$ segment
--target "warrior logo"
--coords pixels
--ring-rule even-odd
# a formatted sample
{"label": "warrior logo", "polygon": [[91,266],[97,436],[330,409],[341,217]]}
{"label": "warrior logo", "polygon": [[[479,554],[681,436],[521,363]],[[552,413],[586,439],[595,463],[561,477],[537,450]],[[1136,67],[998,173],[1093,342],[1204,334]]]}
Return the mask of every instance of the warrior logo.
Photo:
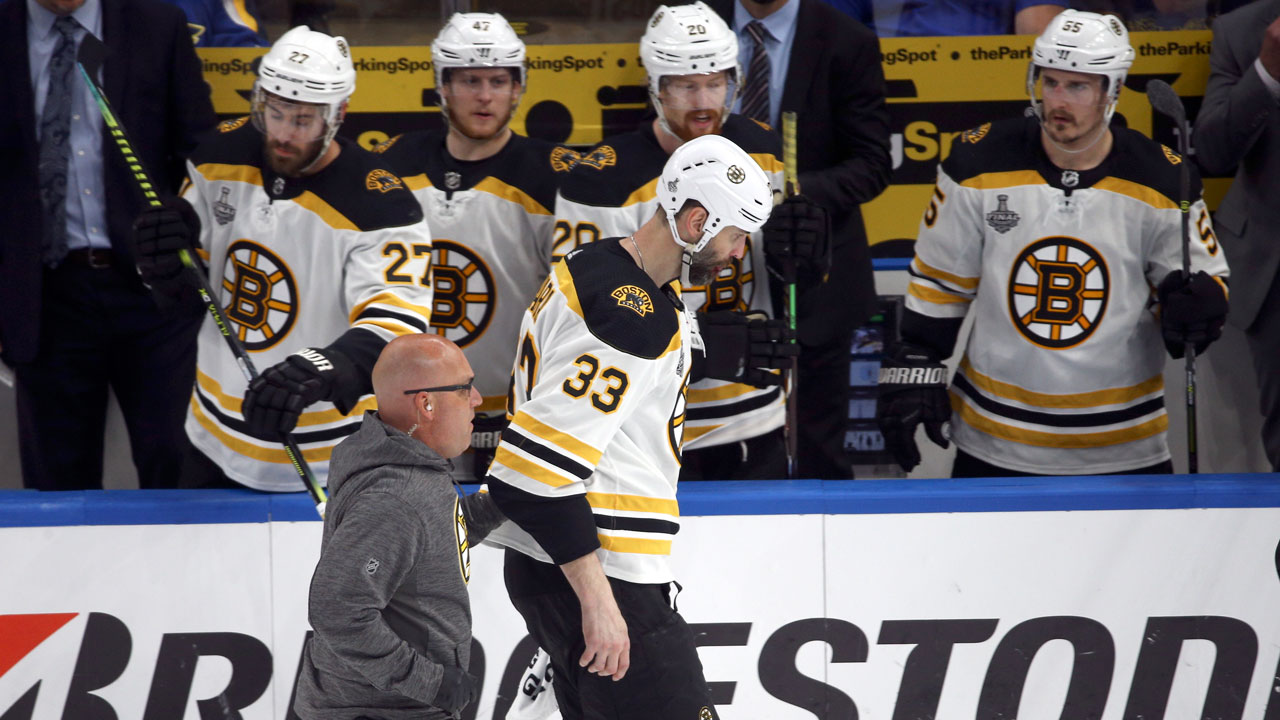
{"label": "warrior logo", "polygon": [[470,549],[468,538],[467,521],[459,501],[455,498],[455,537],[458,549],[459,567],[464,583],[469,583],[470,575]]}
{"label": "warrior logo", "polygon": [[234,220],[236,213],[236,209],[227,202],[231,189],[225,186],[221,188],[221,193],[219,199],[213,203],[213,212],[216,220],[219,225],[225,225]]}
{"label": "warrior logo", "polygon": [[617,157],[616,152],[611,146],[604,145],[597,148],[587,153],[580,156],[580,164],[600,170],[606,167],[615,165]]}
{"label": "warrior logo", "polygon": [[1073,347],[1087,339],[1101,322],[1106,309],[1109,287],[1109,276],[1106,264],[1100,253],[1083,241],[1068,237],[1050,237],[1036,241],[1023,250],[1013,264],[1008,293],[1010,312],[1015,325],[1027,339],[1038,346],[1054,349]]}
{"label": "warrior logo", "polygon": [[642,316],[646,315],[654,311],[653,303],[646,291],[634,285],[625,285],[614,290],[610,295],[616,300],[618,305],[632,310]]}
{"label": "warrior logo", "polygon": [[385,194],[392,190],[404,188],[403,182],[397,176],[383,169],[375,169],[368,174],[366,178],[366,188],[369,190],[375,190]]}
{"label": "warrior logo", "polygon": [[484,261],[470,248],[446,239],[434,239],[433,244],[433,268],[432,272],[433,306],[431,325],[437,334],[444,336],[461,347],[465,347],[480,337],[492,319],[497,302],[496,287],[492,273]]}
{"label": "warrior logo", "polygon": [[217,126],[218,132],[225,133],[233,131],[243,126],[249,120],[248,116],[238,118],[224,121]]}
{"label": "warrior logo", "polygon": [[1018,224],[1020,217],[1017,213],[1008,209],[1007,205],[1008,195],[1001,194],[997,196],[998,205],[997,209],[987,214],[987,224],[991,227],[998,233],[1003,234],[1007,232]]}
{"label": "warrior logo", "polygon": [[231,244],[228,250],[223,272],[222,289],[229,294],[229,301],[224,310],[227,319],[237,326],[233,330],[248,351],[261,351],[272,347],[288,334],[297,317],[298,296],[293,274],[278,256],[260,245],[243,238]]}
{"label": "warrior logo", "polygon": [[557,147],[552,150],[550,157],[551,166],[554,172],[568,172],[580,162],[580,156],[577,152],[567,148],[561,147]]}
{"label": "warrior logo", "polygon": [[741,184],[746,178],[746,173],[737,165],[730,166],[726,172],[726,176],[729,181],[734,184]]}

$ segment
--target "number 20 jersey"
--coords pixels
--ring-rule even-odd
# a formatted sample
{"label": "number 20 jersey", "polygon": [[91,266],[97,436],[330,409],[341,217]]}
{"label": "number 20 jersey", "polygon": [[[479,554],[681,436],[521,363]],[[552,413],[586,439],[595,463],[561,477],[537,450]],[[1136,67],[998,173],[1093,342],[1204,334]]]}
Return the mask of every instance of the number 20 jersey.
{"label": "number 20 jersey", "polygon": [[[489,470],[490,476],[530,494],[551,498],[584,494],[594,513],[601,548],[597,552],[607,576],[638,583],[666,583],[673,579],[667,560],[680,519],[676,496],[689,368],[689,319],[680,300],[679,281],[659,289],[614,238],[579,248],[556,265],[523,317],[508,412],[512,416]],[[511,522],[490,533],[487,539],[545,562],[552,562],[535,540]]]}
{"label": "number 20 jersey", "polygon": [[[1163,391],[1164,351],[1152,289],[1170,272],[1181,267],[1179,188],[1182,157],[1130,129],[1113,124],[1114,147],[1101,165],[1089,171],[1064,171],[1051,165],[1040,144],[1040,127],[1034,117],[985,125],[962,134],[950,157],[939,168],[937,184],[920,226],[906,308],[940,320],[975,315],[966,350],[952,383],[952,437],[961,450],[997,466],[1038,474],[1108,473],[1145,467],[1169,459]],[[1228,267],[1214,235],[1193,168],[1191,192],[1191,267],[1225,280]]]}
{"label": "number 20 jersey", "polygon": [[[420,208],[401,180],[371,154],[342,138],[340,155],[319,173],[301,178],[277,177],[262,161],[262,135],[243,119],[226,121],[192,154],[182,194],[199,214],[212,294],[260,373],[302,348],[327,346],[353,327],[370,333],[384,345],[397,335],[427,331],[430,311],[430,236]],[[248,382],[213,321],[203,322],[198,338],[197,379],[185,427],[192,443],[236,481],[262,491],[299,491],[303,487],[278,438],[254,436],[244,424],[241,406]],[[359,428],[364,410],[375,408],[374,396],[367,395],[345,416],[331,402],[321,401],[304,408],[293,435],[318,479],[325,483],[331,450],[339,441]]]}

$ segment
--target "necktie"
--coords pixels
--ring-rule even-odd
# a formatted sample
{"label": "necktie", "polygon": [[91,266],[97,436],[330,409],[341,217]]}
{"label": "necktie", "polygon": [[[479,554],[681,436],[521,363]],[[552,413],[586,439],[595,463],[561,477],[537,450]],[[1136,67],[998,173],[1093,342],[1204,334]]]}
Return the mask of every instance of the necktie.
{"label": "necktie", "polygon": [[60,16],[53,25],[61,36],[49,64],[49,85],[40,121],[39,166],[39,186],[45,221],[43,259],[46,265],[55,266],[67,253],[66,213],[65,209],[69,155],[70,113],[72,93],[72,71],[75,65],[75,31],[79,24],[69,16]]}
{"label": "necktie", "polygon": [[771,72],[770,60],[764,46],[764,39],[767,31],[759,21],[752,21],[745,26],[753,41],[753,49],[748,69],[741,109],[741,114],[761,122],[770,123],[769,77]]}

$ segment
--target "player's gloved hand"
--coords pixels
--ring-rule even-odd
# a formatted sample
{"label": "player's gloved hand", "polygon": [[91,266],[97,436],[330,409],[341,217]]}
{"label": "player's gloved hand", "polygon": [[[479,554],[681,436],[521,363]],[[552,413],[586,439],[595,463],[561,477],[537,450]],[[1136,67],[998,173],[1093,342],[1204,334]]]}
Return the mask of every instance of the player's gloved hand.
{"label": "player's gloved hand", "polygon": [[1196,355],[1204,351],[1209,344],[1220,337],[1228,310],[1228,300],[1223,286],[1204,271],[1197,272],[1188,279],[1180,269],[1169,273],[1160,283],[1157,289],[1157,295],[1161,309],[1161,330],[1166,347],[1172,358],[1183,358],[1186,343],[1194,343]]}
{"label": "player's gloved hand", "polygon": [[757,387],[768,387],[782,384],[784,375],[767,370],[790,367],[791,359],[799,354],[800,349],[795,340],[796,335],[782,319],[771,319],[761,312],[745,313],[731,310],[697,314],[698,325],[705,347],[705,356],[701,364],[702,376],[748,384]]}
{"label": "player's gloved hand", "polygon": [[825,209],[803,196],[794,196],[774,207],[762,231],[767,266],[771,274],[785,282],[795,282],[797,271],[810,273],[822,279],[829,273],[831,264],[830,221]]}
{"label": "player's gloved hand", "polygon": [[950,420],[951,411],[947,390],[946,369],[934,352],[926,348],[908,343],[902,343],[893,354],[883,356],[878,385],[877,420],[887,448],[891,451],[901,467],[909,473],[921,460],[915,438],[916,427],[924,423],[927,436],[936,444],[944,448],[950,446],[942,426]]}
{"label": "player's gloved hand", "polygon": [[474,701],[477,694],[478,684],[474,677],[459,667],[451,666],[445,666],[439,688],[431,704],[434,706],[452,713],[458,712]]}
{"label": "player's gloved hand", "polygon": [[473,474],[478,482],[485,482],[488,470],[500,441],[502,433],[508,424],[505,412],[500,411],[495,414],[476,414],[473,420],[473,430],[471,436],[471,448],[473,455]]}
{"label": "player's gloved hand", "polygon": [[157,289],[183,282],[183,265],[178,253],[183,249],[193,254],[199,238],[201,223],[193,207],[183,198],[170,198],[163,201],[162,206],[146,208],[134,221],[135,258],[139,273],[146,284]]}
{"label": "player's gloved hand", "polygon": [[340,352],[329,348],[323,350],[304,348],[268,369],[250,383],[242,405],[242,412],[251,433],[264,438],[272,438],[280,434],[291,432],[297,424],[301,412],[310,405],[321,400],[333,401],[341,413],[348,413],[355,402],[343,388],[360,386],[358,372],[352,361]]}

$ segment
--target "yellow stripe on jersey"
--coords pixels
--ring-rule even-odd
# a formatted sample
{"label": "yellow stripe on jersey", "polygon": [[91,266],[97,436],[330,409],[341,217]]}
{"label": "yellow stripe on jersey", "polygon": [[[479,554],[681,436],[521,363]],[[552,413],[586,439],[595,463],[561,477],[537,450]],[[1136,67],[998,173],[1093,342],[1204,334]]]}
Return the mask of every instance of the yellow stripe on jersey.
{"label": "yellow stripe on jersey", "polygon": [[984,173],[968,179],[959,184],[963,187],[982,190],[989,189],[998,189],[1030,185],[1043,185],[1047,184],[1043,177],[1036,171],[1028,170]]}
{"label": "yellow stripe on jersey", "polygon": [[531,479],[550,486],[557,488],[572,484],[575,480],[545,468],[514,453],[505,446],[500,446],[496,452],[493,462]]}
{"label": "yellow stripe on jersey", "polygon": [[909,294],[923,301],[938,304],[970,303],[973,298],[960,295],[956,295],[928,286],[913,281],[909,284],[908,291]]}
{"label": "yellow stripe on jersey", "polygon": [[658,178],[654,178],[644,185],[638,188],[629,195],[623,202],[621,207],[628,207],[632,205],[645,203],[654,200],[657,196],[657,186]]}
{"label": "yellow stripe on jersey", "polygon": [[402,180],[410,191],[414,191],[433,186],[426,174],[423,173],[411,176],[401,176]]}
{"label": "yellow stripe on jersey", "polygon": [[[224,431],[222,427],[204,413],[197,399],[193,397],[191,401],[191,408],[194,417],[205,430],[220,441],[224,446],[241,455],[259,461],[280,464],[292,464],[282,445],[271,447],[262,447],[239,439]],[[303,458],[308,462],[329,462],[333,446],[302,449]]]}
{"label": "yellow stripe on jersey", "polygon": [[600,462],[603,452],[570,435],[543,423],[521,410],[512,418],[512,423],[528,432],[535,437],[544,441],[553,447],[573,454],[595,466]]}
{"label": "yellow stripe on jersey", "polygon": [[375,327],[383,329],[393,334],[393,336],[399,336],[418,333],[418,329],[403,323],[393,318],[365,318],[353,323],[353,327]]}
{"label": "yellow stripe on jersey", "polygon": [[703,427],[699,427],[691,426],[689,422],[686,422],[683,430],[683,439],[682,444],[686,444],[710,432],[724,427],[724,424],[719,424]]}
{"label": "yellow stripe on jersey", "polygon": [[671,540],[659,540],[641,539],[630,537],[613,537],[602,534],[598,534],[599,541],[603,549],[613,552],[658,555],[669,555],[671,551]]}
{"label": "yellow stripe on jersey", "polygon": [[761,389],[749,385],[737,383],[732,383],[713,388],[700,389],[691,387],[687,392],[687,402],[691,404],[708,402],[739,397]]}
{"label": "yellow stripe on jersey", "polygon": [[962,277],[940,269],[932,267],[920,259],[918,255],[913,260],[916,270],[921,274],[936,280],[944,282],[966,290],[976,290],[979,285],[979,277]]}
{"label": "yellow stripe on jersey", "polygon": [[1061,409],[1080,409],[1128,403],[1163,390],[1163,375],[1156,375],[1136,385],[1125,387],[1086,392],[1065,394],[1053,394],[1031,391],[1015,385],[994,379],[975,370],[966,354],[960,362],[960,370],[973,385],[986,393],[1035,407]]}
{"label": "yellow stripe on jersey", "polygon": [[1052,432],[1035,431],[1004,424],[983,416],[967,404],[962,397],[953,392],[951,396],[951,407],[966,423],[980,431],[997,438],[1028,445],[1066,449],[1080,449],[1110,446],[1144,439],[1168,430],[1168,416],[1163,412],[1157,417],[1138,425],[1116,430],[1086,433]]}
{"label": "yellow stripe on jersey", "polygon": [[292,200],[321,218],[331,228],[339,230],[359,230],[358,227],[320,197],[309,191],[305,191]]}
{"label": "yellow stripe on jersey", "polygon": [[777,173],[784,172],[784,164],[774,155],[770,153],[750,153],[750,156],[757,161],[757,162],[766,173]]}
{"label": "yellow stripe on jersey", "polygon": [[1178,209],[1178,204],[1163,194],[1145,185],[1114,177],[1105,177],[1092,186],[1097,189],[1118,193],[1132,198],[1158,209]]}
{"label": "yellow stripe on jersey", "polygon": [[680,517],[678,502],[674,499],[652,498],[637,495],[589,492],[585,494],[587,501],[593,508],[631,512],[641,512],[656,513]]}
{"label": "yellow stripe on jersey", "polygon": [[349,314],[349,321],[354,322],[359,315],[371,304],[376,303],[391,305],[404,309],[421,316],[425,319],[429,319],[431,311],[429,307],[418,305],[410,302],[395,293],[384,291],[371,296],[354,307]]}
{"label": "yellow stripe on jersey", "polygon": [[565,298],[568,306],[572,311],[585,320],[585,316],[578,298],[572,275],[567,268],[567,263],[560,262],[553,265],[552,272],[555,276],[557,288]]}
{"label": "yellow stripe on jersey", "polygon": [[475,185],[473,189],[494,195],[506,201],[522,206],[527,214],[544,215],[551,215],[552,213],[521,189],[490,176]]}
{"label": "yellow stripe on jersey", "polygon": [[[312,426],[333,423],[352,416],[361,417],[366,410],[377,410],[377,405],[375,396],[368,396],[356,405],[351,412],[345,415],[341,413],[335,408],[301,414],[297,426]],[[225,393],[217,381],[197,368],[197,385],[208,395],[217,401],[218,405],[229,412],[242,413],[242,400]]]}
{"label": "yellow stripe on jersey", "polygon": [[[205,163],[195,168],[209,181],[233,181],[249,183],[262,187],[263,183],[261,172],[258,168],[252,166],[216,163]],[[305,191],[291,200],[307,209],[319,217],[332,228],[342,230],[359,230],[354,224],[320,197],[309,191]]]}
{"label": "yellow stripe on jersey", "polygon": [[1211,276],[1221,287],[1224,293],[1224,297],[1229,298],[1229,287],[1223,278],[1219,276]]}

